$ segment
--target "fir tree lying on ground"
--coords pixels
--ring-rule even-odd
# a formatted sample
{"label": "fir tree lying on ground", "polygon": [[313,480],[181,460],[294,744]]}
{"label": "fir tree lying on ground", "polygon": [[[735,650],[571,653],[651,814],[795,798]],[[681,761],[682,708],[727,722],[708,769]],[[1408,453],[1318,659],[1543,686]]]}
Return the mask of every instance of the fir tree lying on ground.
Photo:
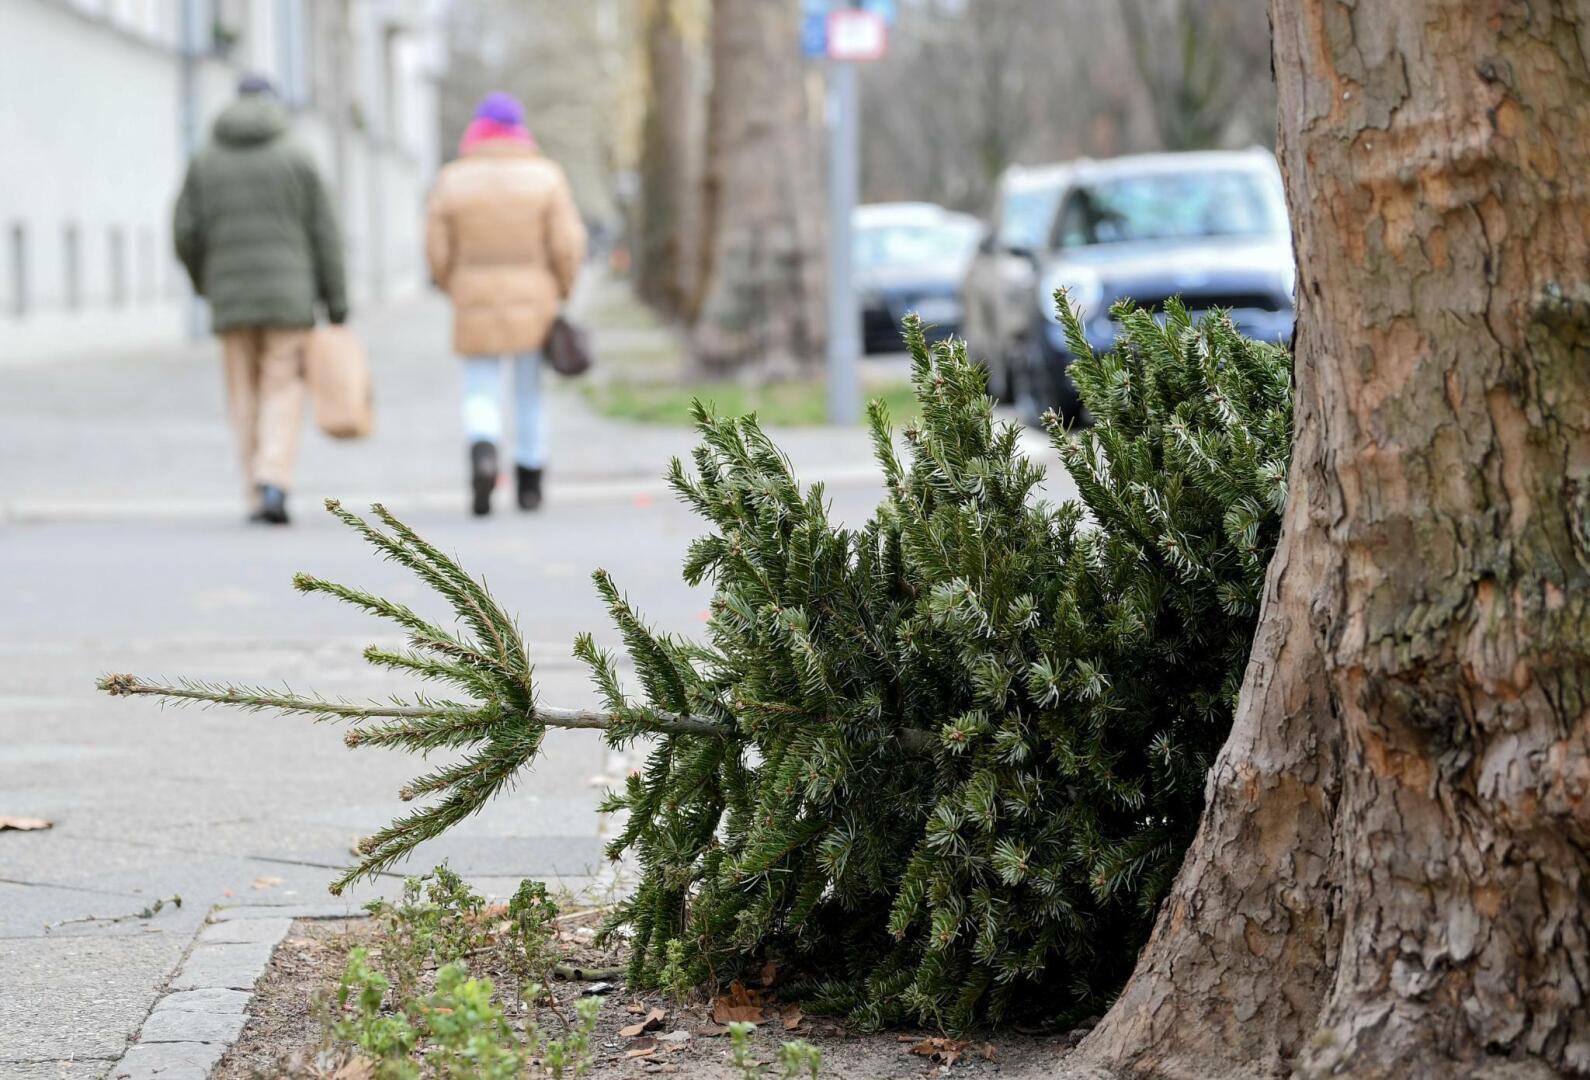
{"label": "fir tree lying on ground", "polygon": [[387,867],[504,791],[533,762],[548,727],[599,727],[615,745],[650,739],[648,762],[605,806],[628,817],[609,854],[636,858],[641,881],[613,921],[632,935],[631,976],[638,984],[723,982],[770,957],[780,963],[788,992],[869,1025],[908,1020],[958,1029],[984,1020],[1061,1018],[1102,1010],[1126,976],[1197,824],[1206,770],[1228,730],[1284,501],[1290,434],[1290,359],[1283,349],[1245,340],[1218,314],[1197,323],[1174,305],[1163,319],[1122,307],[1120,347],[1096,356],[1069,317],[1075,378],[1097,426],[1050,437],[1082,498],[1054,506],[1034,495],[1043,471],[1019,451],[1017,428],[994,422],[981,370],[956,342],[927,347],[918,324],[906,327],[922,421],[905,431],[902,461],[882,407],[870,411],[887,497],[861,529],[836,528],[819,485],[804,489],[754,419],[699,415],[693,471],[674,461],[671,485],[712,527],[687,556],[684,577],[714,589],[705,642],[653,633],[606,573],[594,575],[634,665],[639,694],[625,688],[616,661],[583,635],[576,644],[607,706],[599,712],[544,707],[517,626],[476,580],[380,506],[373,522],[330,508],[386,556],[410,568],[457,611],[456,631],[357,589],[300,574],[297,588],[334,595],[404,627],[408,650],[367,649],[367,660],[448,687],[447,695],[369,707],[271,691],[193,683],[167,687],[111,675],[103,688],[354,721],[346,743],[456,753],[451,762],[413,781],[402,795],[423,805],[362,843],[362,860],[336,886]]}

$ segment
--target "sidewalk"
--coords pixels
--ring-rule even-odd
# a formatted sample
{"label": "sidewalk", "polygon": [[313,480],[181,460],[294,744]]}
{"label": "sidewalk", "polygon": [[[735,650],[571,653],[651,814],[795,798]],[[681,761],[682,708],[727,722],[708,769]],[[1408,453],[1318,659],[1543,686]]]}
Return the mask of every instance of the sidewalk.
{"label": "sidewalk", "polygon": [[[0,831],[0,1075],[11,1078],[103,1077],[115,1068],[173,978],[214,906],[326,905],[325,884],[350,860],[353,843],[403,810],[396,793],[421,763],[378,751],[348,752],[338,729],[298,719],[179,709],[97,695],[93,680],[107,671],[230,679],[377,699],[413,686],[369,669],[359,654],[366,644],[395,642],[390,629],[345,607],[292,592],[290,574],[302,569],[369,588],[435,613],[423,589],[316,509],[319,497],[336,494],[353,507],[379,497],[466,561],[521,618],[546,702],[575,705],[595,703],[584,672],[569,656],[572,636],[583,629],[616,646],[587,574],[604,565],[660,628],[697,633],[708,595],[679,581],[681,555],[701,524],[665,493],[660,478],[670,456],[688,453],[694,439],[686,429],[628,427],[591,415],[572,386],[555,387],[550,499],[542,513],[465,516],[465,462],[445,304],[429,297],[362,315],[377,374],[378,432],[371,440],[339,445],[311,433],[304,446],[293,528],[269,531],[244,525],[230,436],[222,419],[219,362],[211,342],[148,356],[101,356],[0,367],[0,694],[0,815],[49,818],[55,827],[39,832]],[[445,859],[489,895],[504,897],[527,875],[582,889],[605,888],[600,794],[629,767],[591,731],[549,737],[547,758],[514,794],[421,851],[398,874],[419,872]],[[878,489],[864,432],[817,429],[780,434],[805,479],[831,479],[836,516],[858,522],[876,504]],[[338,902],[345,911],[397,883],[392,874]]]}
{"label": "sidewalk", "polygon": [[[224,420],[219,346],[208,339],[155,354],[87,357],[0,367],[0,522],[235,517],[243,511],[232,441]],[[354,324],[369,345],[375,383],[377,426],[371,438],[344,444],[321,435],[307,418],[293,503],[301,513],[333,494],[353,506],[380,498],[396,509],[449,510],[464,504],[466,459],[459,414],[459,366],[450,351],[450,315],[444,299],[432,293],[379,310],[357,313]],[[621,498],[664,491],[661,479],[670,457],[689,451],[692,433],[676,428],[627,425],[595,416],[574,387],[547,371],[552,447],[548,481],[553,499]],[[817,428],[779,431],[780,443],[811,480],[863,480],[877,475],[863,431]],[[604,338],[633,337],[634,330],[594,328],[599,358]],[[595,274],[585,292],[612,287]]]}

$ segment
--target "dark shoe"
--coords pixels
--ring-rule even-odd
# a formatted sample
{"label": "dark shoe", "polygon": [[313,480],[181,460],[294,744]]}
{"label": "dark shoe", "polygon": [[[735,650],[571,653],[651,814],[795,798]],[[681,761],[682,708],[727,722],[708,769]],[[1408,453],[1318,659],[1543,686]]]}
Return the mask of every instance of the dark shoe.
{"label": "dark shoe", "polygon": [[518,504],[521,510],[529,511],[536,510],[542,503],[542,470],[518,466],[516,471]]}
{"label": "dark shoe", "polygon": [[492,494],[498,477],[497,454],[495,445],[486,441],[477,441],[470,446],[470,454],[472,481],[472,512],[476,517],[490,514]]}
{"label": "dark shoe", "polygon": [[250,522],[273,525],[289,525],[289,517],[286,506],[286,493],[283,489],[267,484],[260,484],[258,488],[259,500],[257,509],[250,518]]}

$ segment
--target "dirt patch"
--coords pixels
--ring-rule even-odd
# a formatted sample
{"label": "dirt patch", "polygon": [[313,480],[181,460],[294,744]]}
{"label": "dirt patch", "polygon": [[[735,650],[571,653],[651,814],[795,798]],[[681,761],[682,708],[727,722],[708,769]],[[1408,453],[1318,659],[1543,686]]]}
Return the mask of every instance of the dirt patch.
{"label": "dirt patch", "polygon": [[[1071,1039],[1003,1032],[965,1040],[946,1040],[929,1031],[893,1031],[857,1036],[832,1019],[803,1015],[798,1007],[769,996],[762,1004],[762,1020],[751,1043],[751,1055],[768,1078],[778,1077],[777,1057],[781,1043],[800,1038],[822,1051],[822,1080],[883,1080],[945,1076],[1009,1080],[1053,1077]],[[219,1080],[257,1080],[268,1077],[322,1078],[337,1075],[332,1069],[314,1068],[326,1006],[353,946],[379,947],[379,937],[367,919],[325,922],[295,922],[257,987],[249,1021],[239,1041],[211,1074]],[[593,1040],[592,1080],[632,1080],[667,1075],[706,1080],[739,1080],[743,1074],[730,1064],[731,1041],[724,1028],[714,1022],[711,1002],[679,1004],[659,994],[628,993],[618,979],[606,984],[564,980],[554,986],[559,1012],[572,1017],[574,1000],[592,989],[607,989]],[[566,924],[560,927],[559,946],[565,965],[585,970],[612,967],[622,956],[589,945],[590,927]],[[542,1028],[555,1036],[561,1030],[551,1008],[540,1009]],[[499,987],[511,985],[512,979],[484,964],[475,974],[492,977]]]}

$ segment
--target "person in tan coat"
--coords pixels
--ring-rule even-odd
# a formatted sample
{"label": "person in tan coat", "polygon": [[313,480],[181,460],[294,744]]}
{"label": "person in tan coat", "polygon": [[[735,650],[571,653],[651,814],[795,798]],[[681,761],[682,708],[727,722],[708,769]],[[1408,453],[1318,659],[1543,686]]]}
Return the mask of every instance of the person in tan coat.
{"label": "person in tan coat", "polygon": [[433,281],[450,296],[454,307],[454,348],[463,360],[463,419],[469,447],[473,513],[488,515],[498,475],[498,444],[502,438],[506,367],[512,366],[515,420],[515,461],[519,508],[531,511],[540,505],[547,450],[547,425],[540,385],[543,349],[556,316],[572,291],[585,250],[586,232],[562,168],[539,152],[524,124],[523,109],[511,95],[494,92],[481,102],[460,143],[460,156],[442,169],[430,196],[427,213],[427,254]]}

